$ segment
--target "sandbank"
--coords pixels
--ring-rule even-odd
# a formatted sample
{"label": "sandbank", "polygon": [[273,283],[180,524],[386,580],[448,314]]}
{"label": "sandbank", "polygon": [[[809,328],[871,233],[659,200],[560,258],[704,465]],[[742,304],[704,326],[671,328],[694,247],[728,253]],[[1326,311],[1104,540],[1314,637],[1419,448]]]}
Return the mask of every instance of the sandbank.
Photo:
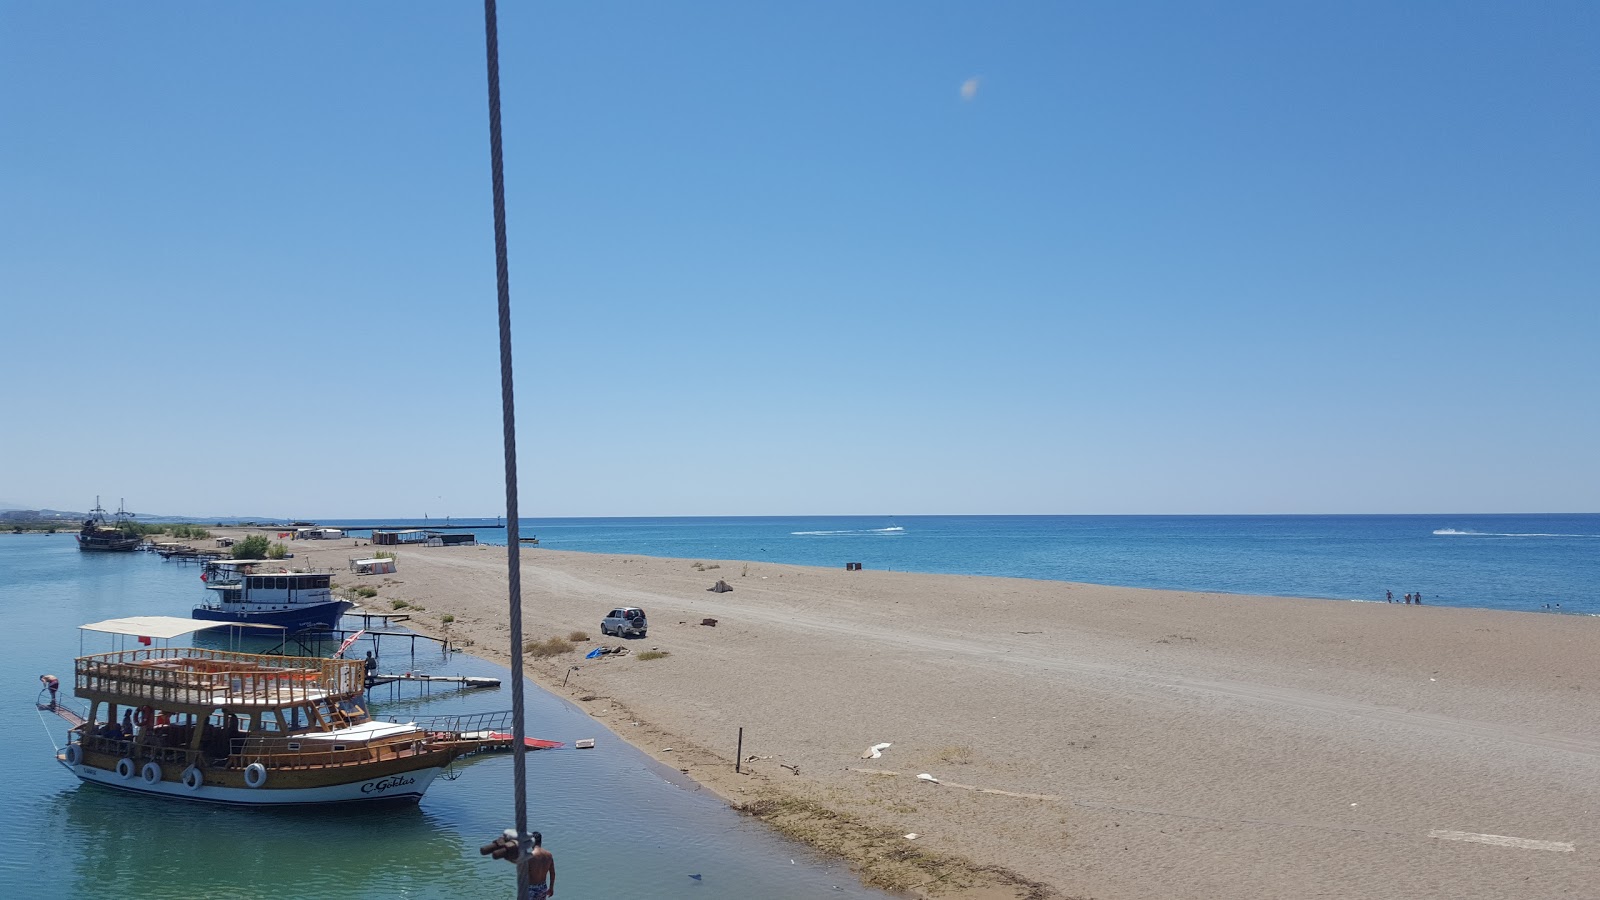
{"label": "sandbank", "polygon": [[[589,634],[569,652],[527,660],[528,675],[544,688],[573,700],[627,741],[786,832],[853,861],[865,880],[918,895],[987,898],[1579,897],[1594,896],[1600,868],[1600,620],[1588,617],[1139,589],[1057,582],[530,550],[521,551],[525,639]],[[410,625],[493,661],[508,661],[505,547],[400,548],[397,574],[335,577],[343,587],[373,586],[372,611],[422,607]],[[345,560],[371,551],[348,540],[291,542],[292,565],[345,569]],[[601,638],[599,618],[617,605],[644,606],[653,625],[646,639]],[[598,645],[631,647],[631,654],[585,661],[584,653]],[[734,772],[737,730],[743,727],[745,762]],[[893,744],[874,760],[862,754],[877,743]],[[707,591],[720,577],[733,592]]]}

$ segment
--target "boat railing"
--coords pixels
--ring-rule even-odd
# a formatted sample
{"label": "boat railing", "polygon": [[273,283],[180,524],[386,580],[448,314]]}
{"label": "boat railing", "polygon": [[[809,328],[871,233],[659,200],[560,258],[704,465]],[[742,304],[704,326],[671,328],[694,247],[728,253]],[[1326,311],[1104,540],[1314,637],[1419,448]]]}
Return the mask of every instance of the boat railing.
{"label": "boat railing", "polygon": [[[232,739],[228,767],[238,769],[258,762],[269,769],[320,768],[353,765],[423,753],[426,748],[419,736],[417,740],[386,740],[379,742],[352,741],[348,744],[288,737],[265,739],[249,737]],[[328,749],[315,749],[324,745]]]}
{"label": "boat railing", "polygon": [[81,697],[162,709],[186,707],[251,706],[282,707],[332,696],[353,696],[364,691],[364,661],[248,654],[197,648],[143,649],[80,657],[75,664],[76,693]]}
{"label": "boat railing", "polygon": [[510,731],[514,720],[512,710],[495,712],[418,718],[414,720],[417,727],[429,733],[430,737],[444,737],[453,738],[478,736],[490,733],[505,733]]}

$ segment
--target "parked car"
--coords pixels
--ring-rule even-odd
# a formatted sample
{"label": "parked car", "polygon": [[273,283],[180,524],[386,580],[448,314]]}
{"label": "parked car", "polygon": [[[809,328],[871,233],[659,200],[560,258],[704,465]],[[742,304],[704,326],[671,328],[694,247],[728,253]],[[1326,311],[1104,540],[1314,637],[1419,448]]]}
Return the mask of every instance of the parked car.
{"label": "parked car", "polygon": [[601,621],[600,629],[603,635],[630,636],[647,637],[647,618],[643,609],[635,607],[615,608]]}

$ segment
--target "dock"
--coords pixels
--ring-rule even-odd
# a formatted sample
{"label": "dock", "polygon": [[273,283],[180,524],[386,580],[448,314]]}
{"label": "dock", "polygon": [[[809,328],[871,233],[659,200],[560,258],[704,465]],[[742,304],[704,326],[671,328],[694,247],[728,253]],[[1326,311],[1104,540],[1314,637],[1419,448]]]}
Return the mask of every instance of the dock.
{"label": "dock", "polygon": [[502,684],[499,678],[479,676],[437,675],[409,672],[401,674],[375,674],[370,677],[367,683],[369,687],[398,682],[414,682],[456,684],[471,688],[483,688],[498,687]]}
{"label": "dock", "polygon": [[420,530],[432,531],[439,530],[504,530],[506,526],[502,524],[494,525],[473,525],[439,524],[430,522],[422,525],[412,524],[406,525],[344,526],[340,528],[347,533],[358,531],[370,532],[374,530],[385,531],[397,531]]}

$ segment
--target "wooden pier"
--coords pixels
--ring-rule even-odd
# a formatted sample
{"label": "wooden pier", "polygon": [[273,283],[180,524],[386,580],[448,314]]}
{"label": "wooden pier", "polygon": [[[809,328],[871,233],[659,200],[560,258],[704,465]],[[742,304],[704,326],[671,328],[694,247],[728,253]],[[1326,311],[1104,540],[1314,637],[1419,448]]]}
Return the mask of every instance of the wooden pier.
{"label": "wooden pier", "polygon": [[401,674],[374,674],[367,682],[369,687],[400,682],[407,682],[455,684],[471,688],[480,688],[499,687],[502,681],[498,678],[478,676],[446,675],[437,675],[409,672]]}

